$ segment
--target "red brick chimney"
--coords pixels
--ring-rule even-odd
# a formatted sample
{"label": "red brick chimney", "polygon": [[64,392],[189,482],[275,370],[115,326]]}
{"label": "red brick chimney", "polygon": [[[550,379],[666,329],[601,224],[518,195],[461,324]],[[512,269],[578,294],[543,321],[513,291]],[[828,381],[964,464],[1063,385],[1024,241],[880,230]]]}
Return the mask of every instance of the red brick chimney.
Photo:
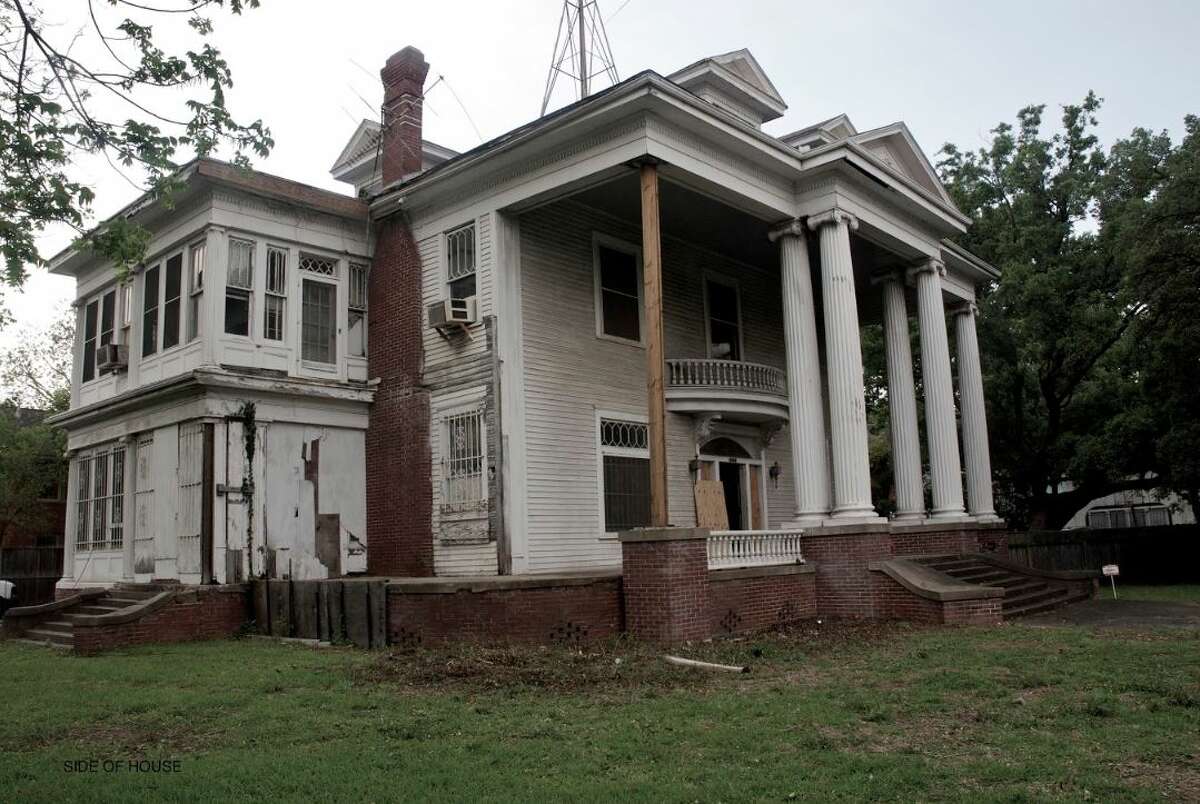
{"label": "red brick chimney", "polygon": [[422,137],[423,88],[429,67],[421,51],[409,45],[391,56],[380,72],[384,89],[383,114],[382,184],[386,186],[421,169]]}

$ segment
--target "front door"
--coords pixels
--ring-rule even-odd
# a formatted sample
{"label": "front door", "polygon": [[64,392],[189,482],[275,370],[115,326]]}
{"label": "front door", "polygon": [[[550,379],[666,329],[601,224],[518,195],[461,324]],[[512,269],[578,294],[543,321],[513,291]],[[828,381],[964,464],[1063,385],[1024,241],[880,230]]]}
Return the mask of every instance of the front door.
{"label": "front door", "polygon": [[718,463],[719,478],[724,490],[725,506],[730,530],[741,530],[745,528],[742,515],[743,467],[737,463],[722,461]]}

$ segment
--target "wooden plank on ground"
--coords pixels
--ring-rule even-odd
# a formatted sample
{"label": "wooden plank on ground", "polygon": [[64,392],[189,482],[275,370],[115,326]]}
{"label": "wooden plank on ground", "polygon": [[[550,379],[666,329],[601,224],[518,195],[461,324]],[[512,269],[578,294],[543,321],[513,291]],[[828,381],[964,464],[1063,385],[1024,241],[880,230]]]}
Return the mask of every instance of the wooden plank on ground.
{"label": "wooden plank on ground", "polygon": [[267,581],[269,592],[269,603],[270,635],[278,637],[290,637],[292,624],[291,609],[291,582],[280,580]]}
{"label": "wooden plank on ground", "polygon": [[327,582],[328,590],[328,600],[329,641],[335,644],[344,644],[347,640],[344,615],[344,590],[346,583],[342,581]]}
{"label": "wooden plank on ground", "polygon": [[254,581],[254,615],[258,634],[266,635],[270,633],[270,611],[268,582],[264,580]]}
{"label": "wooden plank on ground", "polygon": [[330,590],[334,583],[329,581],[325,581],[318,584],[318,597],[317,601],[318,615],[318,638],[323,642],[330,642],[329,608],[329,600]]}
{"label": "wooden plank on ground", "polygon": [[697,526],[714,530],[729,530],[728,514],[725,502],[724,485],[718,480],[697,480],[695,484],[695,497]]}
{"label": "wooden plank on ground", "polygon": [[371,648],[381,649],[386,647],[388,632],[387,613],[386,580],[370,581],[368,585],[371,630],[370,635]]}
{"label": "wooden plank on ground", "polygon": [[319,591],[320,581],[293,581],[292,586],[293,636],[306,639],[319,639],[318,609]]}
{"label": "wooden plank on ground", "polygon": [[359,581],[353,581],[344,583],[344,612],[347,635],[350,641],[355,645],[362,648],[369,648],[371,643],[370,614],[370,608],[368,596],[368,583]]}

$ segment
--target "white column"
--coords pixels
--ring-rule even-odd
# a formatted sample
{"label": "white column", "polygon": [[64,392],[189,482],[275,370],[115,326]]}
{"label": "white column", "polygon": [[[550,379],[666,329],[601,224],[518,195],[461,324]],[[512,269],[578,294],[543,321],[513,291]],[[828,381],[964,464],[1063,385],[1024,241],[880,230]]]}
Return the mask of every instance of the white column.
{"label": "white column", "polygon": [[816,326],[815,304],[804,227],[799,221],[791,221],[771,230],[769,238],[780,243],[781,276],[789,400],[789,434],[791,443],[792,475],[795,502],[792,526],[813,525],[828,516],[830,505],[829,464]]}
{"label": "white column", "polygon": [[849,231],[857,228],[858,222],[854,215],[835,209],[808,219],[808,227],[819,232],[820,242],[822,299],[825,327],[834,498],[833,517],[841,519],[873,520],[879,518],[872,506],[862,357]]}
{"label": "white column", "polygon": [[893,470],[897,507],[894,519],[898,521],[920,520],[924,518],[924,497],[915,391],[903,273],[893,272],[882,279],[883,320],[887,365],[888,397]]}
{"label": "white column", "polygon": [[954,312],[955,316],[963,447],[966,472],[967,498],[970,514],[981,519],[995,519],[989,447],[980,355],[976,329],[977,307],[973,304],[960,305]]}
{"label": "white column", "polygon": [[964,516],[961,468],[958,448],[956,418],[946,322],[940,279],[945,270],[942,262],[932,259],[912,271],[916,277],[927,436],[933,499],[932,517],[937,518],[955,518]]}
{"label": "white column", "polygon": [[135,538],[134,491],[136,472],[136,436],[127,434],[121,440],[124,448],[122,488],[123,580],[127,582],[135,581],[134,565],[135,561],[134,542]]}
{"label": "white column", "polygon": [[77,451],[67,450],[64,456],[68,465],[67,494],[65,520],[63,572],[59,584],[64,581],[73,584],[75,572],[76,535],[78,516],[78,496],[79,490],[78,464],[76,460]]}

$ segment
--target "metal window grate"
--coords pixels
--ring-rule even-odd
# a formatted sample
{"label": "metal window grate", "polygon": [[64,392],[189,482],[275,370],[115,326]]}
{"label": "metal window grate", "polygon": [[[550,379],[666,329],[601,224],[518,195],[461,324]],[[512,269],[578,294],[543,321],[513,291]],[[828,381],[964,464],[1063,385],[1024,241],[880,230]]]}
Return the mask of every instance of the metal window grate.
{"label": "metal window grate", "polygon": [[452,282],[475,273],[476,268],[475,259],[475,223],[471,223],[446,233],[445,237],[447,261],[447,280]]}
{"label": "metal window grate", "polygon": [[125,448],[118,445],[97,450],[77,459],[75,544],[78,551],[118,549],[123,545],[124,495],[124,468]]}
{"label": "metal window grate", "polygon": [[445,496],[442,504],[453,505],[482,501],[485,497],[484,476],[484,441],[483,432],[484,422],[482,409],[450,415],[444,418],[445,447],[443,461]]}
{"label": "metal window grate", "polygon": [[124,494],[125,450],[123,446],[113,448],[111,455],[111,476],[109,509],[108,548],[117,550],[123,546],[124,502]]}
{"label": "metal window grate", "polygon": [[255,244],[251,241],[229,239],[229,264],[227,280],[227,286],[247,290],[253,290],[253,261]]}
{"label": "metal window grate", "polygon": [[644,423],[620,420],[601,419],[601,446],[628,449],[648,449],[648,425]]}
{"label": "metal window grate", "polygon": [[89,515],[91,499],[91,472],[92,460],[91,456],[84,456],[77,459],[76,514],[76,531],[75,542],[77,549],[84,550],[89,549]]}
{"label": "metal window grate", "polygon": [[305,271],[326,276],[336,276],[336,261],[331,259],[305,254],[301,254],[299,261],[299,268]]}

